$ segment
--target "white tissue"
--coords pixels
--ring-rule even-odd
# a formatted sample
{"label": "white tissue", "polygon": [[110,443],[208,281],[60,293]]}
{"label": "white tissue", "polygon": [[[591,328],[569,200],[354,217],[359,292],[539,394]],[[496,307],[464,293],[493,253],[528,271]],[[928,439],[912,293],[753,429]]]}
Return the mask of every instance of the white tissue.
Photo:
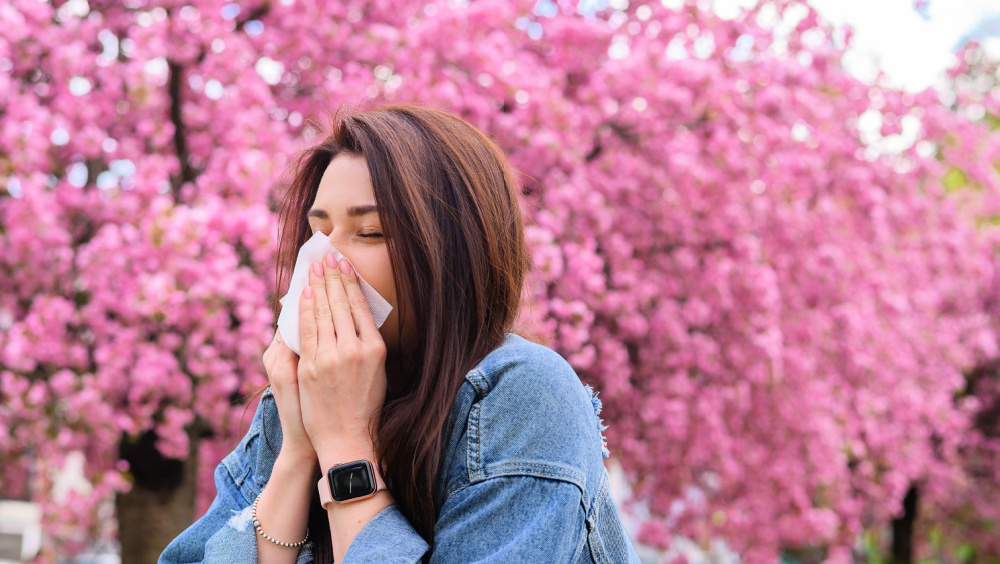
{"label": "white tissue", "polygon": [[[309,282],[309,269],[313,263],[321,261],[328,254],[332,253],[338,260],[347,259],[336,248],[329,244],[327,236],[318,231],[300,248],[287,294],[278,301],[283,305],[278,320],[278,326],[283,342],[297,354],[300,354],[299,315],[299,303],[302,291]],[[362,293],[366,299],[377,326],[381,328],[393,307],[379,294],[354,270],[359,280]]]}

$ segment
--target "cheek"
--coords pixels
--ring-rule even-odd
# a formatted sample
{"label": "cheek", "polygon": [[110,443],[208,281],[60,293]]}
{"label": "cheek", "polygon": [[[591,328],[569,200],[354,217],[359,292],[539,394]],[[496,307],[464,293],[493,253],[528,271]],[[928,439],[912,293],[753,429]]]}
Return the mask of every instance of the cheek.
{"label": "cheek", "polygon": [[416,341],[415,328],[412,320],[413,312],[408,308],[406,312],[407,326],[403,328],[402,338],[404,342],[400,342],[400,323],[401,307],[407,307],[407,304],[400,304],[397,298],[394,280],[388,254],[386,253],[376,257],[359,257],[359,262],[354,263],[361,274],[365,279],[393,308],[385,322],[378,330],[386,344],[389,356],[394,357],[401,353],[403,343],[410,347]]}
{"label": "cheek", "polygon": [[393,308],[394,313],[398,307],[394,281],[388,256],[383,257],[366,257],[358,262],[351,261],[368,284],[386,300]]}
{"label": "cheek", "polygon": [[396,295],[394,280],[388,255],[387,253],[372,253],[374,254],[349,257],[352,263],[366,282],[392,306],[392,311],[380,329],[383,338],[396,334],[398,323],[398,301]]}

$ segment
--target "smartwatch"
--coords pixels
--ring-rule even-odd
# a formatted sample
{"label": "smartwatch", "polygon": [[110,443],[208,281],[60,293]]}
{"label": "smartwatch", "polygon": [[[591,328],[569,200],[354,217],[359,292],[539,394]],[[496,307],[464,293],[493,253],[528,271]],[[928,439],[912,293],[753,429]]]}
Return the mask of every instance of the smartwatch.
{"label": "smartwatch", "polygon": [[372,463],[367,460],[359,460],[331,467],[319,481],[317,485],[322,506],[326,509],[329,503],[345,503],[367,499],[375,495],[379,491],[387,489],[384,482]]}

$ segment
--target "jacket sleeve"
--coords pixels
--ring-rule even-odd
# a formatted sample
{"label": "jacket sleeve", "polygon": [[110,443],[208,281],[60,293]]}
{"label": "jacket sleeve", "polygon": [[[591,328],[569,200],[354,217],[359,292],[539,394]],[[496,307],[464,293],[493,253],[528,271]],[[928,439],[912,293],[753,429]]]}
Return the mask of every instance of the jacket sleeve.
{"label": "jacket sleeve", "polygon": [[423,559],[440,564],[482,562],[559,562],[592,561],[590,542],[601,537],[595,530],[609,519],[600,519],[593,502],[604,471],[600,425],[591,397],[567,362],[550,349],[515,347],[509,353],[502,350],[489,361],[469,373],[456,401],[455,416],[446,423],[448,448],[443,459],[440,510],[435,526],[433,546],[420,550],[420,537],[395,508],[393,519],[373,519],[362,530],[345,553],[344,563],[374,562],[415,563]]}
{"label": "jacket sleeve", "polygon": [[[429,561],[439,563],[498,562],[534,562],[575,561],[584,547],[586,538],[585,517],[579,488],[568,482],[525,475],[496,477],[470,485],[449,496],[435,526],[435,545]],[[429,546],[394,505],[381,512],[364,527],[351,544],[343,560],[344,564],[367,562],[384,562],[396,564],[418,563],[429,552]]]}
{"label": "jacket sleeve", "polygon": [[[158,564],[244,564],[257,562],[257,547],[255,530],[251,523],[251,507],[237,490],[235,485],[225,466],[221,463],[215,470],[215,481],[218,493],[207,512],[171,542],[160,556]],[[302,549],[297,560],[297,564],[305,564],[313,561],[310,549]]]}
{"label": "jacket sleeve", "polygon": [[[257,535],[251,521],[252,502],[268,479],[273,462],[272,452],[280,449],[280,427],[269,388],[262,397],[248,431],[239,444],[215,469],[214,480],[217,494],[207,512],[185,530],[168,545],[158,560],[158,564],[244,564],[257,562]],[[307,544],[299,553],[295,564],[306,564],[313,562],[312,553]],[[269,448],[261,434],[264,427],[265,411],[267,419],[273,417],[273,421],[268,421],[268,439],[273,448]]]}

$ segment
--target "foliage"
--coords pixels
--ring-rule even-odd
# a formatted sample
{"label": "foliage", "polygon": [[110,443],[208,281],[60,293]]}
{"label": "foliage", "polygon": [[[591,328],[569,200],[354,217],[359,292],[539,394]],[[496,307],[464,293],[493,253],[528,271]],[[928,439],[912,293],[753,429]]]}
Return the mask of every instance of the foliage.
{"label": "foliage", "polygon": [[[820,552],[844,562],[861,530],[892,520],[910,483],[918,483],[928,507],[943,507],[968,474],[960,455],[978,405],[962,396],[964,372],[998,352],[989,318],[990,240],[969,218],[995,205],[997,175],[968,152],[935,159],[936,147],[980,147],[990,132],[942,104],[933,90],[915,95],[858,82],[839,66],[850,33],[830,27],[798,1],[765,2],[750,11],[720,15],[699,2],[435,1],[149,1],[49,3],[15,0],[0,7],[0,180],[7,184],[0,201],[0,445],[5,493],[28,492],[43,502],[59,543],[95,528],[95,504],[129,485],[118,443],[153,430],[162,454],[185,458],[193,429],[211,429],[217,440],[205,460],[208,471],[239,431],[239,398],[264,383],[259,357],[270,335],[274,237],[271,192],[293,151],[316,138],[321,110],[347,104],[413,100],[451,110],[494,136],[522,173],[536,269],[528,291],[535,305],[524,318],[602,392],[610,448],[630,476],[637,502],[647,511],[640,538],[662,547],[678,533],[702,542],[721,537],[751,562],[774,558],[781,548]],[[71,510],[47,482],[69,449],[84,449],[93,486]],[[982,188],[946,194],[944,161],[953,164]],[[997,522],[996,494],[974,508],[986,522]],[[896,151],[879,149],[901,139],[914,140]]]}
{"label": "foliage", "polygon": [[[960,449],[963,468],[962,480],[954,485],[953,495],[931,511],[923,526],[929,547],[935,552],[955,554],[961,562],[1000,561],[1000,520],[995,506],[1000,492],[1000,360],[995,355],[982,358],[966,375],[966,384],[957,397],[975,407],[969,431],[964,434]],[[958,52],[958,64],[950,70],[949,106],[952,111],[969,119],[961,125],[976,134],[948,134],[936,148],[936,156],[950,167],[944,181],[949,190],[962,195],[972,202],[970,211],[980,226],[989,233],[1000,221],[1000,213],[990,199],[990,194],[996,190],[1000,164],[1000,60],[981,44],[972,41]],[[1000,259],[994,259],[994,276],[984,308],[989,315],[996,334],[1000,325]]]}

